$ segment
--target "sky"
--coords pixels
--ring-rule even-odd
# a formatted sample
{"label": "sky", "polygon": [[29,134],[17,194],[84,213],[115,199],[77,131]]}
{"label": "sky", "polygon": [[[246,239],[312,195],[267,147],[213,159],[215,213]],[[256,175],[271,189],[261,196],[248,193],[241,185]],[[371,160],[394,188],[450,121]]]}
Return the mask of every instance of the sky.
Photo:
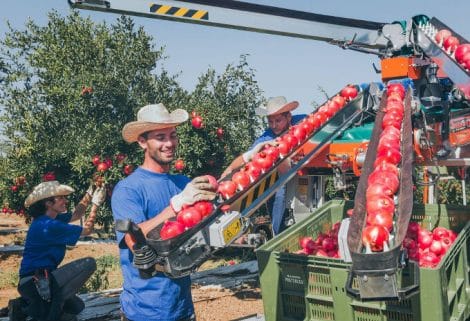
{"label": "sky", "polygon": [[[323,42],[243,31],[138,17],[134,17],[136,24],[143,26],[147,33],[154,37],[154,42],[157,47],[164,46],[167,59],[163,66],[173,74],[179,73],[179,82],[186,90],[193,90],[199,76],[211,67],[221,74],[227,64],[238,62],[240,55],[248,54],[248,64],[255,69],[256,78],[265,97],[284,96],[290,101],[295,99],[301,104],[296,113],[308,113],[312,111],[312,102],[321,103],[325,101],[323,90],[331,96],[347,84],[352,83],[356,84],[380,81],[380,75],[374,71],[373,65],[380,67],[380,60],[375,56],[343,49]],[[399,20],[408,20],[415,15],[424,14],[430,17],[436,17],[466,39],[470,39],[470,0],[424,1],[412,0],[374,1],[359,0],[353,1],[279,0],[245,0],[251,2],[322,14],[387,23]],[[1,0],[2,8],[0,15],[0,34],[2,38],[6,30],[6,20],[10,21],[15,28],[22,28],[29,17],[39,25],[47,23],[47,13],[54,8],[62,15],[67,15],[70,9],[66,0]],[[81,15],[90,17],[97,22],[105,21],[109,24],[114,22],[119,15],[113,14],[81,10]]]}

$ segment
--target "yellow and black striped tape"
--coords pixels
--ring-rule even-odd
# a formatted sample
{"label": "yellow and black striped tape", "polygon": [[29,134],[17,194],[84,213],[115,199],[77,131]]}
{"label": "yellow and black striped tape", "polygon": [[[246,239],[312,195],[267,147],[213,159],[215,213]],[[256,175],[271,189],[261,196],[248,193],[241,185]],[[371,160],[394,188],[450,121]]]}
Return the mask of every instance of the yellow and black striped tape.
{"label": "yellow and black striped tape", "polygon": [[150,7],[150,12],[158,14],[171,16],[178,17],[182,17],[200,20],[208,20],[209,16],[208,11],[202,10],[198,10],[180,7],[176,7],[167,5],[151,4]]}
{"label": "yellow and black striped tape", "polygon": [[250,191],[242,198],[239,211],[241,212],[253,203],[253,201],[257,199],[259,197],[270,187],[278,180],[279,176],[277,172],[278,171],[275,171],[269,175],[254,188]]}

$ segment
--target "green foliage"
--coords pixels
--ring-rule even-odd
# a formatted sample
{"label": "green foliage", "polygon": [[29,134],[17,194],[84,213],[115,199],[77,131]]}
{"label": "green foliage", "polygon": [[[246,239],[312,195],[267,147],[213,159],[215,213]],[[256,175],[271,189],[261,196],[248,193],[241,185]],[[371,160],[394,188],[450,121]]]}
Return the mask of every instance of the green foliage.
{"label": "green foliage", "polygon": [[[98,173],[104,180],[111,196],[113,185],[125,176],[123,170],[126,165],[136,166],[142,162],[142,153],[137,144],[127,144],[122,140],[121,131],[125,123],[134,120],[138,109],[146,104],[163,102],[171,110],[182,107],[190,112],[194,110],[204,118],[205,127],[197,131],[189,123],[179,126],[180,144],[178,156],[184,159],[187,166],[184,173],[191,176],[210,173],[216,174],[236,156],[245,150],[254,139],[260,124],[254,113],[254,108],[260,104],[260,90],[244,56],[238,64],[228,66],[220,76],[212,69],[202,75],[194,92],[189,93],[180,87],[175,76],[170,75],[160,65],[164,56],[162,48],[155,48],[152,38],[134,24],[130,18],[121,17],[112,25],[96,24],[74,12],[64,18],[52,11],[46,26],[40,26],[31,21],[27,22],[24,30],[15,30],[11,27],[0,41],[0,105],[4,107],[0,117],[3,126],[0,159],[0,201],[4,206],[20,213],[25,198],[32,188],[43,180],[45,173],[53,173],[56,179],[75,188],[72,205],[82,197],[97,169],[91,160],[97,154],[102,162],[110,159],[113,163],[110,169]],[[108,228],[112,221],[109,205],[100,208],[97,221]],[[216,130],[220,126],[224,131],[223,137],[217,137]],[[119,154],[127,155],[123,162],[116,159]]]}
{"label": "green foliage", "polygon": [[[180,145],[178,149],[178,157],[185,160],[186,166],[184,173],[193,176],[205,174],[211,174],[217,176],[230,164],[234,157],[247,150],[255,139],[261,127],[260,119],[255,115],[255,108],[261,104],[260,96],[261,92],[254,78],[254,71],[249,67],[244,55],[238,65],[227,65],[223,74],[219,75],[213,70],[209,70],[199,78],[199,83],[193,93],[189,96],[188,111],[193,115],[198,114],[203,120],[203,127],[199,129],[194,128],[190,122],[179,127]],[[217,128],[223,129],[223,135],[217,136]]]}
{"label": "green foliage", "polygon": [[96,271],[93,274],[88,280],[80,291],[81,293],[92,292],[96,292],[96,291],[108,289],[109,285],[109,281],[108,277],[110,271],[119,267],[119,258],[109,254],[98,258],[96,261],[97,267]]}

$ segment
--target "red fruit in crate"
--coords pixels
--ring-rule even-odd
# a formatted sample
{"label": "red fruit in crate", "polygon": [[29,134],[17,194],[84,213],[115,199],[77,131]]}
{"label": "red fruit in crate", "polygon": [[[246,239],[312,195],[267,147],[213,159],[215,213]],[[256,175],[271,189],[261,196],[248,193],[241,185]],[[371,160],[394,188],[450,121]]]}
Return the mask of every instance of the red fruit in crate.
{"label": "red fruit in crate", "polygon": [[388,196],[384,195],[381,196],[377,195],[376,196],[369,198],[367,198],[366,205],[366,210],[368,214],[372,214],[383,211],[383,212],[387,213],[392,216],[393,216],[394,211],[395,207],[393,200]]}
{"label": "red fruit in crate", "polygon": [[357,88],[356,87],[352,85],[349,85],[345,87],[340,91],[340,95],[346,99],[347,100],[351,100],[355,98],[357,96],[358,92]]}
{"label": "red fruit in crate", "polygon": [[214,208],[213,204],[211,202],[207,201],[199,201],[195,203],[194,202],[193,207],[197,210],[198,210],[202,217],[202,219],[211,214]]}
{"label": "red fruit in crate", "polygon": [[253,164],[255,165],[263,171],[263,172],[269,170],[273,165],[274,161],[271,156],[270,156],[263,151],[256,154],[255,155],[252,160]]}
{"label": "red fruit in crate", "polygon": [[455,51],[458,46],[460,45],[460,42],[457,37],[451,36],[444,40],[443,47],[447,50],[451,52]]}
{"label": "red fruit in crate", "polygon": [[237,187],[234,182],[233,182],[229,180],[219,182],[218,191],[223,197],[223,198],[228,199],[234,195],[236,191]]}
{"label": "red fruit in crate", "polygon": [[362,241],[365,247],[370,247],[371,251],[377,252],[379,251],[383,251],[384,246],[384,242],[388,242],[389,238],[389,231],[385,227],[377,225],[373,225],[365,227],[362,233]]}
{"label": "red fruit in crate", "polygon": [[251,182],[249,175],[243,170],[241,170],[232,175],[231,181],[235,183],[239,191],[243,190],[249,186]]}
{"label": "red fruit in crate", "polygon": [[318,249],[315,253],[316,256],[323,257],[328,257],[328,255],[326,251],[322,249]]}
{"label": "red fruit in crate", "polygon": [[428,251],[419,256],[419,265],[420,267],[429,268],[433,268],[437,266],[440,260],[438,256],[435,253]]}
{"label": "red fruit in crate", "polygon": [[185,226],[185,228],[191,228],[198,224],[202,219],[202,215],[201,214],[196,208],[191,206],[181,211],[177,216],[177,221]]}
{"label": "red fruit in crate", "polygon": [[433,240],[432,233],[424,229],[420,229],[420,230],[418,233],[418,244],[420,249],[424,249],[428,248],[431,244]]}
{"label": "red fruit in crate", "polygon": [[379,225],[385,227],[390,232],[393,228],[393,213],[391,213],[387,210],[377,210],[379,211],[372,212],[367,214],[367,224],[370,225]]}
{"label": "red fruit in crate", "polygon": [[440,240],[433,240],[430,246],[429,245],[429,250],[438,256],[444,253],[444,249]]}
{"label": "red fruit in crate", "polygon": [[452,32],[450,30],[444,29],[442,29],[436,33],[435,38],[436,42],[439,44],[443,43],[448,37],[452,36]]}
{"label": "red fruit in crate", "polygon": [[218,184],[217,180],[214,176],[210,175],[205,175],[205,176],[208,180],[210,185],[211,185],[214,190],[217,190],[218,186]]}
{"label": "red fruit in crate", "polygon": [[440,240],[443,251],[443,253],[446,253],[452,245],[453,244],[453,240],[451,238],[447,237],[444,237]]}
{"label": "red fruit in crate", "polygon": [[333,238],[329,237],[325,237],[322,241],[322,247],[326,252],[331,251],[336,249],[336,245],[338,245],[334,242]]}
{"label": "red fruit in crate", "polygon": [[315,243],[311,237],[303,237],[299,239],[299,244],[303,250],[304,250],[307,255],[313,254],[317,247],[315,244]]}
{"label": "red fruit in crate", "polygon": [[184,225],[176,221],[172,221],[166,220],[168,221],[165,221],[160,231],[160,239],[165,240],[173,238],[181,234],[185,231],[185,229]]}
{"label": "red fruit in crate", "polygon": [[256,165],[252,162],[250,162],[246,164],[243,170],[247,173],[250,178],[250,179],[253,183],[261,174],[261,169]]}
{"label": "red fruit in crate", "polygon": [[185,168],[185,164],[183,160],[181,159],[179,159],[175,161],[174,167],[177,171],[181,171]]}
{"label": "red fruit in crate", "polygon": [[417,248],[417,244],[415,240],[409,237],[405,237],[402,243],[404,247],[410,250],[411,249],[415,249]]}
{"label": "red fruit in crate", "polygon": [[447,229],[443,227],[436,227],[432,232],[434,241],[435,240],[440,240],[445,237],[449,237],[450,235],[450,231]]}
{"label": "red fruit in crate", "polygon": [[201,116],[197,115],[197,116],[192,118],[191,123],[194,128],[199,129],[203,127],[203,120]]}
{"label": "red fruit in crate", "polygon": [[409,237],[415,240],[417,240],[419,231],[420,231],[420,225],[416,222],[409,222],[409,224],[407,230],[407,237]]}

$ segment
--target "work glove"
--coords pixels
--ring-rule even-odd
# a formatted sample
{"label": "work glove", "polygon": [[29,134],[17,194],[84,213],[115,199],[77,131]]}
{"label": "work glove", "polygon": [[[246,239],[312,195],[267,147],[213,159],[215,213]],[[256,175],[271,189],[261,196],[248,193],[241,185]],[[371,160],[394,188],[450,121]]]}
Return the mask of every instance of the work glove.
{"label": "work glove", "polygon": [[86,192],[86,194],[90,196],[91,199],[92,197],[96,187],[93,183],[91,183]]}
{"label": "work glove", "polygon": [[260,152],[266,145],[276,145],[275,141],[274,140],[270,140],[268,141],[260,142],[251,149],[248,151],[242,154],[243,161],[246,163],[250,161],[256,153]]}
{"label": "work glove", "polygon": [[205,176],[195,177],[191,182],[189,182],[186,186],[182,192],[172,197],[170,201],[170,205],[175,212],[180,212],[184,206],[188,206],[193,204],[199,201],[209,201],[214,199],[216,195],[213,185],[210,184],[208,178]]}
{"label": "work glove", "polygon": [[98,207],[100,207],[104,202],[106,198],[106,189],[103,185],[103,187],[97,187],[93,193],[93,194],[91,202]]}

